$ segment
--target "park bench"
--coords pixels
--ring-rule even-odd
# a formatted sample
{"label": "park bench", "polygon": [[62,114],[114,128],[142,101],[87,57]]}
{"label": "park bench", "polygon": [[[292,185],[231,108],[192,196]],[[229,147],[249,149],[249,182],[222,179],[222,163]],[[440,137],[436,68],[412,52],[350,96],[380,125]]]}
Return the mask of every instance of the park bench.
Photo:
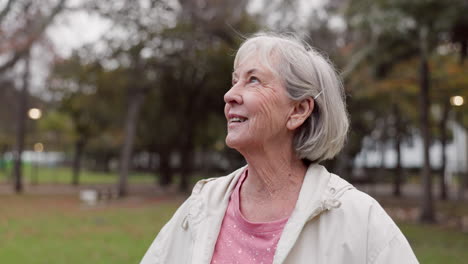
{"label": "park bench", "polygon": [[114,200],[118,198],[118,193],[116,189],[111,187],[107,187],[105,188],[99,187],[101,188],[92,188],[84,189],[80,191],[80,200],[84,203],[88,205],[95,205],[99,202],[104,201],[109,201]]}

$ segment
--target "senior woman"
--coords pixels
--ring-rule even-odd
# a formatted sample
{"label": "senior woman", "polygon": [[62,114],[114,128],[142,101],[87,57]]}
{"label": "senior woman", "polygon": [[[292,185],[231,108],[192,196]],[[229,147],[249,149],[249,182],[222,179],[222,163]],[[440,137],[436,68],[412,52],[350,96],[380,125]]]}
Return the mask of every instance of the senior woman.
{"label": "senior woman", "polygon": [[248,164],[225,177],[203,180],[196,184],[191,195],[159,233],[141,262],[145,264],[224,263],[286,263],[349,264],[418,263],[406,239],[396,225],[374,199],[356,189],[340,177],[329,172],[317,163],[334,157],[343,147],[349,125],[342,86],[333,68],[327,60],[309,46],[295,38],[268,34],[260,34],[246,40],[241,46],[235,58],[231,89],[224,96],[227,127],[226,144],[242,154]]}

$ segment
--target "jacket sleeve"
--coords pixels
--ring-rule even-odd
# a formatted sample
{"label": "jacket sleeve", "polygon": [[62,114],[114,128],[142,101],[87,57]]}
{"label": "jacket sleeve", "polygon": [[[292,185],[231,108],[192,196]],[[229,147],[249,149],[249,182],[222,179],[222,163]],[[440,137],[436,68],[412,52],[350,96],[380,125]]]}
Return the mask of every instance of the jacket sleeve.
{"label": "jacket sleeve", "polygon": [[411,264],[415,263],[419,263],[414,254],[408,242],[401,232],[393,237],[386,247],[382,249],[373,263],[377,264],[406,263]]}
{"label": "jacket sleeve", "polygon": [[186,263],[186,261],[179,258],[182,258],[190,255],[188,251],[191,249],[191,240],[189,231],[184,226],[184,222],[188,213],[188,209],[190,201],[189,197],[178,209],[173,216],[160,231],[147,251],[140,263],[140,264],[179,263]]}
{"label": "jacket sleeve", "polygon": [[369,212],[369,221],[368,236],[367,240],[368,244],[368,249],[367,264],[415,264],[419,263],[409,243],[398,227],[379,204],[374,200]]}

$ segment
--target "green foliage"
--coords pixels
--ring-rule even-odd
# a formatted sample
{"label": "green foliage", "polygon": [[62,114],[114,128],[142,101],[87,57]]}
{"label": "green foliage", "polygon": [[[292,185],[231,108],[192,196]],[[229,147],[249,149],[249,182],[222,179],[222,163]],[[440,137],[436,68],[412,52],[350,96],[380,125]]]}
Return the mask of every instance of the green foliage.
{"label": "green foliage", "polygon": [[[54,126],[56,138],[62,136],[72,137],[70,144],[80,141],[87,145],[87,152],[99,155],[117,152],[121,141],[121,129],[123,110],[125,99],[124,87],[128,84],[130,77],[126,74],[126,69],[118,68],[111,70],[107,70],[98,63],[87,63],[77,55],[54,66],[50,89],[58,99],[56,109],[50,120],[46,117],[44,122],[53,124],[44,124],[43,126]],[[72,129],[67,131],[63,130],[65,127],[69,128],[70,122]],[[60,121],[62,128],[58,128]]]}
{"label": "green foliage", "polygon": [[[160,66],[156,68],[158,78],[155,82],[156,89],[152,89],[146,99],[142,112],[142,121],[139,125],[137,142],[141,148],[147,148],[158,151],[165,149],[175,150],[184,148],[215,149],[215,144],[224,138],[225,128],[225,121],[223,113],[223,95],[230,87],[233,58],[233,51],[242,38],[233,36],[234,32],[228,32],[233,29],[223,29],[212,34],[204,30],[197,29],[195,24],[180,22],[176,27],[165,30],[161,33],[167,48],[165,57],[157,61]],[[243,28],[250,28],[255,27],[250,17],[246,16],[237,23],[236,27]]]}
{"label": "green foliage", "polygon": [[0,105],[0,153],[5,149],[12,147],[14,140],[15,125],[16,109],[18,92],[14,88],[13,84],[9,82],[4,82],[0,81],[1,88]]}
{"label": "green foliage", "polygon": [[75,132],[73,128],[73,123],[69,116],[59,111],[55,110],[51,110],[46,112],[44,116],[41,119],[37,120],[37,131],[34,136],[36,138],[42,142],[47,147],[47,151],[53,151],[51,150],[62,151],[67,150],[67,146],[71,145],[76,137]]}
{"label": "green foliage", "polygon": [[[352,50],[351,54],[366,50],[370,51],[347,80],[346,85],[347,89],[352,95],[349,106],[352,120],[353,131],[351,137],[359,141],[359,135],[363,136],[368,135],[374,130],[378,119],[386,118],[392,114],[391,109],[397,106],[400,110],[405,136],[413,134],[412,129],[420,126],[419,114],[421,110],[419,105],[420,67],[420,58],[423,48],[429,52],[429,59],[431,74],[430,84],[432,100],[435,104],[440,105],[466,86],[466,74],[462,66],[455,62],[455,50],[453,44],[449,43],[454,28],[463,16],[465,2],[457,0],[449,1],[425,0],[418,1],[386,0],[371,1],[365,0],[353,0],[348,2],[343,10],[351,40],[345,50]],[[428,35],[423,42],[421,37],[423,29],[427,30]],[[361,144],[354,143],[355,149],[359,149]],[[438,50],[446,50],[445,54],[440,54]]]}

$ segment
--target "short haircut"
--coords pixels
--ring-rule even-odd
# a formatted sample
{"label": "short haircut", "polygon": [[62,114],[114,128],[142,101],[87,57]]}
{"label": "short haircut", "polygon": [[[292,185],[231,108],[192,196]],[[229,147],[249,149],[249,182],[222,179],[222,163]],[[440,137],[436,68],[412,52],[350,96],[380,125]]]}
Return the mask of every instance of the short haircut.
{"label": "short haircut", "polygon": [[245,40],[237,52],[234,63],[235,68],[242,60],[249,59],[253,55],[258,57],[259,61],[271,70],[274,74],[278,74],[283,81],[288,95],[292,100],[300,101],[308,97],[314,98],[314,110],[304,123],[295,131],[294,140],[294,148],[299,158],[312,162],[318,162],[335,157],[342,149],[346,139],[349,126],[349,121],[346,109],[344,89],[336,71],[328,60],[304,41],[293,35],[280,35],[272,33],[259,33]]}

